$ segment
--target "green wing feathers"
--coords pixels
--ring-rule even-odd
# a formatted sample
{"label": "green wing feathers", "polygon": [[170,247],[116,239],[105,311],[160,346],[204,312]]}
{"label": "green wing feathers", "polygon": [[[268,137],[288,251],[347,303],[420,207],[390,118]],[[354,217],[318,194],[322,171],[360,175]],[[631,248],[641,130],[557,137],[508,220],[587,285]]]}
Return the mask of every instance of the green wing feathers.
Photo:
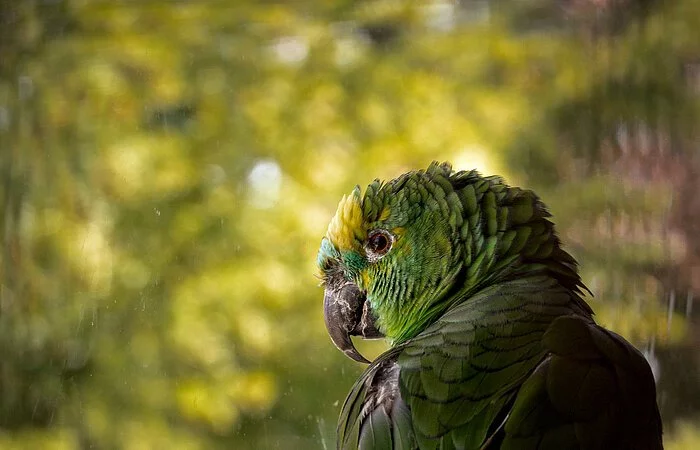
{"label": "green wing feathers", "polygon": [[551,448],[643,450],[661,449],[661,423],[655,400],[655,387],[652,373],[644,357],[621,337],[598,326],[591,321],[575,316],[565,316],[554,321],[544,336],[543,342],[550,353],[522,386],[505,427],[505,436],[501,449],[547,449]]}
{"label": "green wing feathers", "polygon": [[545,277],[528,279],[517,279],[487,288],[451,310],[419,336],[408,344],[399,357],[401,395],[411,409],[415,433],[424,448],[479,448],[505,418],[521,384],[547,354],[542,340],[544,333],[556,317],[573,312],[578,308],[567,291]]}

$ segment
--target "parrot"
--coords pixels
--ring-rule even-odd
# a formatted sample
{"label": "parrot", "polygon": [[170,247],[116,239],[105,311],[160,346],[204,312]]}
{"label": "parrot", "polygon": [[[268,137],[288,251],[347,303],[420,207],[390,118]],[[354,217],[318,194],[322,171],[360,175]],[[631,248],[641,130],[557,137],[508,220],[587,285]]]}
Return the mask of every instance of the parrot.
{"label": "parrot", "polygon": [[[359,186],[342,198],[320,244],[316,262],[324,291],[323,316],[330,339],[348,358],[369,365],[353,385],[341,409],[337,427],[337,449],[509,449],[604,449],[641,450],[662,449],[662,425],[657,402],[654,376],[644,356],[623,337],[598,325],[585,298],[590,293],[579,276],[577,261],[563,249],[546,206],[533,191],[509,186],[500,176],[482,176],[477,170],[454,171],[449,163],[434,162],[426,169],[407,172],[388,182],[375,180],[362,192]],[[370,362],[356,348],[350,336],[366,339],[387,339],[388,349]]]}

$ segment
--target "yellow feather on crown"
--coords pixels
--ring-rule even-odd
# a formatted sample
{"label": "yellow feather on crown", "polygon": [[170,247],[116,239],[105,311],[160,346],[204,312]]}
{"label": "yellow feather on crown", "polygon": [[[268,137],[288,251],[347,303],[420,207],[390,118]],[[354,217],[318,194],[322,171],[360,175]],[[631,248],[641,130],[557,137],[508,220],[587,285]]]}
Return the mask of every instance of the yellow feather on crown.
{"label": "yellow feather on crown", "polygon": [[363,214],[360,189],[358,185],[353,191],[351,195],[344,196],[339,203],[336,213],[329,225],[326,235],[331,242],[340,251],[352,249],[355,241],[358,240],[363,241],[366,237],[366,231],[363,226]]}

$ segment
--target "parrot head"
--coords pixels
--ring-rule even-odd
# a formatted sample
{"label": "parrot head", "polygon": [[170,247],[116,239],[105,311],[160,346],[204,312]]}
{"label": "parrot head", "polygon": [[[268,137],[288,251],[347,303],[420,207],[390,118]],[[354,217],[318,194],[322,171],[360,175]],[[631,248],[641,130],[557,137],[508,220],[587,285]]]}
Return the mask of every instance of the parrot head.
{"label": "parrot head", "polygon": [[452,280],[462,265],[459,245],[455,242],[459,237],[457,214],[461,220],[460,208],[449,212],[446,198],[453,190],[435,183],[438,177],[447,184],[450,167],[434,165],[426,172],[411,172],[385,184],[375,179],[362,196],[359,186],[348,196],[343,197],[322,241],[317,260],[325,288],[324,311],[326,326],[335,345],[353,359],[366,362],[353,346],[350,335],[357,335],[366,338],[387,337],[395,342],[410,338],[431,315],[431,309],[450,288]]}
{"label": "parrot head", "polygon": [[[387,183],[376,180],[362,193],[359,186],[341,200],[322,241],[316,262],[324,285],[324,315],[326,327],[334,344],[349,357],[359,362],[368,362],[355,348],[349,336],[376,338],[385,337],[395,344],[411,339],[433,322],[452,305],[495,276],[513,268],[523,261],[526,253],[530,261],[557,270],[575,286],[580,283],[573,258],[560,249],[546,210],[532,192],[506,186],[498,177],[482,177],[476,172],[453,172],[450,165],[433,163],[427,170],[409,172]],[[553,255],[555,263],[547,262]]]}

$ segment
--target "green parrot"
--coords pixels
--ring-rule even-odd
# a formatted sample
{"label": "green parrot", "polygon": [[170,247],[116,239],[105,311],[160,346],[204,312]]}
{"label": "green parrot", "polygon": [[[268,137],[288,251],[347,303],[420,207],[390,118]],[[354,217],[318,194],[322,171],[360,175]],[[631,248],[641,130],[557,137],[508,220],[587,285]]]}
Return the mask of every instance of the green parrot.
{"label": "green parrot", "polygon": [[[433,163],[425,170],[409,172],[385,184],[375,179],[362,195],[359,186],[341,201],[320,246],[317,261],[324,287],[324,319],[332,342],[349,357],[369,364],[344,401],[337,428],[339,449],[662,449],[662,429],[652,372],[644,356],[622,337],[595,324],[592,310],[582,297],[586,289],[578,275],[576,260],[562,249],[545,206],[532,191],[508,186],[497,176],[484,177],[475,171],[453,171],[449,163]],[[350,336],[388,339],[391,348],[370,363],[355,348]]]}

